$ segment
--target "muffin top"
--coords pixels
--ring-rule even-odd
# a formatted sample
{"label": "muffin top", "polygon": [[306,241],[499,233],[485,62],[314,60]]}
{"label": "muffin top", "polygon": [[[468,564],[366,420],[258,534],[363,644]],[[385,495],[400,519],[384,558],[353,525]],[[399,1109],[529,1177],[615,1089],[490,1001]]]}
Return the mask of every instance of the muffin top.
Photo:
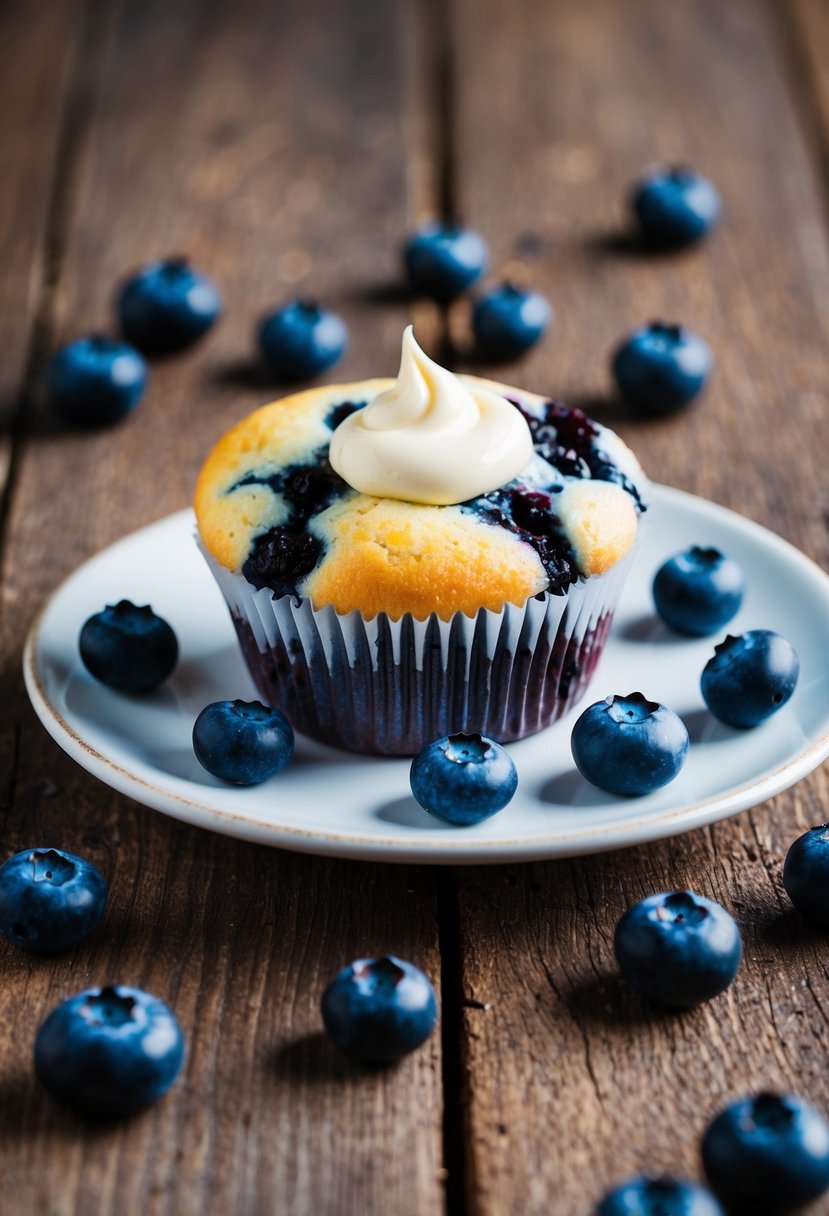
{"label": "muffin top", "polygon": [[309,597],[316,609],[331,604],[340,614],[355,610],[369,618],[383,611],[395,620],[407,612],[421,620],[433,613],[446,620],[458,611],[473,616],[481,607],[495,611],[542,593],[563,594],[577,580],[606,572],[630,550],[636,535],[646,482],[634,455],[613,431],[554,401],[476,377],[452,375],[424,356],[407,330],[399,380],[375,379],[311,389],[279,399],[247,416],[220,440],[201,469],[194,500],[203,546],[221,565],[275,594]]}

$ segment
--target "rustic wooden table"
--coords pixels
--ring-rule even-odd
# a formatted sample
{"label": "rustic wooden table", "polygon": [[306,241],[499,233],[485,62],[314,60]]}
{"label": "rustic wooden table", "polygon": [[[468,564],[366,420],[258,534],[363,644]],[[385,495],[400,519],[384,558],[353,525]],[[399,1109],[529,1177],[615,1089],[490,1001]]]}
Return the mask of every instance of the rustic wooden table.
{"label": "rustic wooden table", "polygon": [[[70,956],[31,958],[0,942],[0,1212],[43,1214],[414,1214],[587,1216],[606,1184],[648,1164],[698,1174],[698,1135],[726,1098],[760,1086],[792,1088],[829,1112],[827,944],[789,910],[780,875],[787,842],[827,813],[826,771],[731,821],[650,847],[560,863],[454,870],[343,863],[269,851],[180,825],[110,792],[64,756],[36,721],[21,687],[21,646],[43,598],[83,559],[123,534],[188,503],[199,462],[225,426],[270,395],[250,365],[253,325],[265,307],[293,293],[315,293],[346,315],[353,340],[336,378],[393,372],[409,307],[394,291],[401,238],[420,218],[451,210],[487,234],[497,267],[517,270],[555,301],[556,329],[513,378],[574,402],[607,396],[606,354],[620,334],[655,315],[685,321],[706,336],[717,353],[717,377],[700,407],[669,423],[617,422],[654,476],[753,516],[829,567],[826,165],[829,151],[829,11],[822,0],[513,0],[281,0],[7,0],[0,13],[0,284],[2,444],[2,853],[49,842],[92,857],[111,881],[111,905],[103,928]],[[228,309],[216,333],[191,353],[154,365],[148,398],[125,424],[82,436],[59,430],[42,398],[43,366],[60,340],[111,326],[113,286],[127,270],[155,255],[184,252],[220,282]],[[190,1051],[183,1079],[158,1107],[122,1127],[85,1128],[35,1089],[29,1062],[36,1026],[64,994],[116,977],[166,996],[185,1027]],[[616,980],[611,929],[624,906],[651,891],[689,885],[722,901],[742,924],[747,956],[737,983],[723,997],[685,1016],[656,1016]],[[419,962],[441,988],[442,1032],[395,1070],[369,1073],[351,1066],[321,1038],[318,999],[326,979],[349,958],[387,949]],[[706,247],[671,259],[642,259],[617,240],[629,181],[657,158],[687,159],[711,175],[725,197],[728,219]],[[413,311],[427,345],[452,352],[465,312],[445,318],[418,304]]]}

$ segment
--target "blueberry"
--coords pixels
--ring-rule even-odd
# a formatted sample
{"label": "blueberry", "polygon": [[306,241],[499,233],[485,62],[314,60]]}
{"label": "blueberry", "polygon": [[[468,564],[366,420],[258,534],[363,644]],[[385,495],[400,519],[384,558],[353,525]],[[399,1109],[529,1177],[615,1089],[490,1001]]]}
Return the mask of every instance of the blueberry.
{"label": "blueberry", "polygon": [[506,750],[499,744],[478,734],[459,733],[441,739],[425,747],[413,760],[410,772],[410,785],[415,798],[424,809],[438,818],[457,826],[468,826],[485,820],[505,807],[513,797],[518,783],[516,767]]}
{"label": "blueberry", "polygon": [[172,672],[178,658],[178,644],[174,631],[164,619],[155,614],[149,605],[137,606],[128,600],[122,600],[89,618],[82,627],[79,640],[80,654],[84,665],[96,679],[112,688],[131,693],[147,693],[159,686]]}
{"label": "blueberry", "polygon": [[804,915],[818,925],[829,927],[829,824],[823,824],[808,831],[796,839],[788,850],[783,871],[784,886],[794,906]]}
{"label": "blueberry", "polygon": [[708,1190],[696,1183],[677,1179],[669,1176],[655,1176],[640,1175],[631,1179],[607,1194],[596,1210],[595,1216],[724,1216],[724,1212],[719,1203]]}
{"label": "blueberry", "polygon": [[655,322],[631,334],[617,350],[613,359],[612,368],[622,397],[631,410],[644,416],[656,416],[676,413],[686,406],[701,392],[711,372],[713,361],[710,349],[701,338],[681,326]]}
{"label": "blueberry", "polygon": [[625,696],[613,695],[588,707],[574,724],[571,737],[571,749],[577,767],[586,780],[609,793],[630,796],[646,794],[663,786],[675,778],[684,764],[689,748],[688,732],[680,718],[666,706],[648,700],[638,691]]}
{"label": "blueberry", "polygon": [[657,571],[653,584],[653,596],[657,612],[664,622],[677,632],[693,636],[706,636],[717,632],[735,616],[741,606],[745,588],[745,578],[739,564],[715,548],[694,546],[668,559]]}
{"label": "blueberry", "polygon": [[707,234],[719,219],[721,208],[720,196],[711,182],[686,165],[654,170],[636,186],[632,199],[633,209],[645,244],[656,249],[678,249],[698,241]]}
{"label": "blueberry", "polygon": [[687,1008],[716,996],[731,984],[740,965],[742,949],[739,929],[730,914],[718,903],[688,891],[651,895],[628,909],[617,924],[614,942],[615,954],[623,975],[631,985],[654,1003],[671,1008]]}
{"label": "blueberry", "polygon": [[129,414],[140,400],[146,387],[148,373],[146,363],[138,352],[126,343],[99,336],[80,338],[60,349],[54,356],[49,367],[48,388],[52,404],[63,420],[71,426],[91,427],[111,424]]}
{"label": "blueberry", "polygon": [[128,341],[147,354],[167,354],[186,348],[200,338],[215,322],[222,310],[221,297],[214,283],[203,274],[193,269],[185,258],[171,258],[144,266],[125,283],[118,297],[117,308],[121,332]]}
{"label": "blueberry", "polygon": [[383,1064],[395,1062],[424,1043],[434,1029],[437,1019],[437,1003],[434,989],[425,974],[414,965],[393,956],[358,960],[341,970],[328,985],[322,997],[321,1010],[326,1031],[337,1046],[364,1062]]}
{"label": "blueberry", "polygon": [[510,283],[506,283],[492,289],[475,304],[472,317],[472,327],[479,350],[484,357],[493,360],[507,360],[515,358],[529,350],[542,336],[550,323],[552,312],[549,302],[539,293],[522,289]]}
{"label": "blueberry", "polygon": [[278,709],[266,706],[257,701],[228,700],[211,703],[202,710],[196,720],[193,731],[193,747],[198,760],[208,772],[226,782],[238,785],[251,785],[260,783],[280,772],[291,759],[294,749],[294,735],[290,723]]}
{"label": "blueberry", "polygon": [[735,1101],[718,1115],[708,1128],[702,1141],[702,1158],[708,1181],[733,1216],[784,1216],[811,1202],[829,1188],[829,1125],[819,1113],[795,1096],[762,1093]]}
{"label": "blueberry", "polygon": [[483,238],[474,231],[450,224],[435,223],[426,226],[412,236],[405,247],[404,258],[410,286],[413,292],[441,302],[451,301],[465,292],[483,275],[488,263],[488,250]]}
{"label": "blueberry", "polygon": [[77,856],[52,847],[21,851],[8,859],[0,867],[0,929],[10,941],[23,948],[35,952],[53,952],[72,949],[94,930],[103,917],[107,898],[107,885],[101,873],[93,864]]}
{"label": "blueberry", "polygon": [[715,647],[715,653],[705,666],[701,679],[701,692],[710,712],[721,721],[734,728],[753,728],[779,710],[792,697],[799,674],[799,660],[791,644],[779,634],[769,630],[753,630],[736,637],[730,635]]}
{"label": "blueberry", "polygon": [[126,1116],[145,1108],[166,1093],[176,1079],[184,1058],[184,1041],[178,1022],[169,1007],[157,997],[134,987],[117,985],[83,991],[58,1005],[40,1027],[35,1044],[35,1068],[38,1079],[59,1102],[83,1114],[101,1118]]}
{"label": "blueberry", "polygon": [[260,325],[259,340],[262,353],[272,372],[280,379],[288,382],[309,379],[322,373],[334,365],[344,353],[347,343],[347,329],[342,319],[333,312],[324,309],[312,301],[298,300],[289,303],[265,317]]}

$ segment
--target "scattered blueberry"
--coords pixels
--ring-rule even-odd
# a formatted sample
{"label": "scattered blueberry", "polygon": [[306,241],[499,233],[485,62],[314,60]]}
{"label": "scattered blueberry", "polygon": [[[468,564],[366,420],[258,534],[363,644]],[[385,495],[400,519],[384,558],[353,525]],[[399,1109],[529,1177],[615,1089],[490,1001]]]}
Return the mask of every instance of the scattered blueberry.
{"label": "scattered blueberry", "polygon": [[689,404],[702,390],[712,369],[713,359],[710,349],[702,339],[682,326],[654,322],[630,335],[617,350],[611,365],[622,397],[632,411],[647,416],[656,416],[676,413]]}
{"label": "scattered blueberry", "polygon": [[441,739],[425,747],[413,760],[410,772],[410,785],[415,798],[424,809],[438,818],[457,826],[468,826],[485,820],[505,807],[513,797],[518,783],[517,769],[507,751],[499,744],[478,734],[459,733]]}
{"label": "scattered blueberry", "polygon": [[81,630],[79,644],[82,661],[92,675],[107,686],[130,693],[147,693],[159,686],[172,672],[178,658],[178,645],[175,633],[169,624],[155,613],[149,605],[137,606],[128,600],[122,600],[87,619]]}
{"label": "scattered blueberry", "polygon": [[226,782],[238,785],[258,784],[280,772],[291,759],[294,749],[294,734],[289,722],[279,710],[255,701],[230,700],[211,703],[198,714],[193,731],[193,747],[198,760],[208,772]]}
{"label": "scattered blueberry", "polygon": [[596,1210],[595,1216],[725,1216],[723,1209],[711,1193],[699,1184],[670,1177],[640,1175],[617,1187],[605,1197]]}
{"label": "scattered blueberry", "polygon": [[184,1041],[178,1022],[169,1007],[157,997],[134,987],[118,985],[86,990],[64,1001],[44,1020],[35,1042],[35,1068],[38,1079],[59,1102],[83,1114],[98,1117],[120,1117],[137,1112],[163,1096],[175,1081],[184,1059]]}
{"label": "scattered blueberry", "polygon": [[736,1101],[719,1114],[707,1129],[702,1142],[702,1159],[709,1183],[731,1213],[737,1216],[784,1216],[811,1202],[829,1188],[829,1126],[820,1114],[796,1096],[764,1093]]}
{"label": "scattered blueberry", "polygon": [[829,824],[823,824],[808,831],[796,839],[788,850],[783,871],[784,886],[795,908],[810,920],[822,926],[829,927]]}
{"label": "scattered blueberry", "polygon": [[483,275],[488,263],[488,250],[483,238],[474,231],[457,226],[435,223],[423,228],[409,239],[404,252],[405,263],[412,291],[441,302],[451,301],[465,292]]}
{"label": "scattered blueberry", "polygon": [[627,796],[644,795],[663,786],[675,778],[684,764],[689,748],[688,732],[680,718],[666,706],[648,700],[638,691],[625,696],[615,695],[590,705],[574,724],[571,737],[571,749],[577,767],[587,781],[610,793]]}
{"label": "scattered blueberry", "polygon": [[712,998],[726,989],[735,977],[742,957],[741,936],[735,921],[719,903],[688,891],[651,895],[628,909],[617,924],[614,941],[615,954],[623,975],[631,985],[654,1003],[671,1008],[687,1008]]}
{"label": "scattered blueberry", "polygon": [[675,631],[692,636],[706,636],[717,632],[735,616],[742,603],[745,587],[745,578],[739,564],[714,547],[694,546],[668,559],[657,571],[653,584],[653,593],[656,610],[664,622]]}
{"label": "scattered blueberry", "polygon": [[391,955],[378,958],[358,960],[341,970],[328,985],[322,997],[321,1008],[326,1031],[337,1046],[364,1062],[383,1064],[395,1062],[424,1043],[434,1029],[437,1019],[437,1001],[432,985],[424,973],[412,964]]}
{"label": "scattered blueberry", "polygon": [[58,849],[42,848],[18,852],[0,865],[0,929],[10,941],[23,948],[35,952],[54,952],[71,949],[82,941],[101,921],[106,906],[107,885],[100,871],[91,863],[82,858]]}
{"label": "scattered blueberry", "polygon": [[214,283],[204,275],[192,268],[185,258],[171,258],[144,266],[125,283],[118,297],[117,308],[121,332],[128,341],[146,354],[165,354],[181,350],[196,341],[214,324],[222,309],[221,297]]}
{"label": "scattered blueberry", "polygon": [[144,359],[131,345],[100,336],[80,338],[60,349],[54,356],[49,367],[48,384],[50,398],[57,412],[70,426],[89,427],[111,424],[125,416],[137,405],[145,390],[148,372]]}
{"label": "scattered blueberry", "polygon": [[720,196],[711,182],[687,166],[656,169],[637,184],[632,199],[633,208],[645,244],[656,249],[678,249],[698,241],[707,234],[719,218],[721,210]]}
{"label": "scattered blueberry", "polygon": [[541,337],[549,326],[553,311],[546,298],[537,292],[522,289],[510,283],[505,283],[492,289],[475,303],[472,318],[472,327],[479,350],[483,356],[492,360],[507,360],[515,358],[529,350]]}
{"label": "scattered blueberry", "polygon": [[347,327],[339,316],[311,301],[296,299],[263,318],[259,333],[259,343],[264,358],[272,371],[281,381],[299,381],[317,376],[332,367],[344,353],[347,343]]}
{"label": "scattered blueberry", "polygon": [[779,634],[769,630],[753,630],[736,637],[730,635],[715,647],[715,653],[705,666],[701,679],[702,695],[711,713],[722,722],[736,728],[751,728],[762,722],[782,707],[793,694],[799,674],[799,660],[791,644]]}

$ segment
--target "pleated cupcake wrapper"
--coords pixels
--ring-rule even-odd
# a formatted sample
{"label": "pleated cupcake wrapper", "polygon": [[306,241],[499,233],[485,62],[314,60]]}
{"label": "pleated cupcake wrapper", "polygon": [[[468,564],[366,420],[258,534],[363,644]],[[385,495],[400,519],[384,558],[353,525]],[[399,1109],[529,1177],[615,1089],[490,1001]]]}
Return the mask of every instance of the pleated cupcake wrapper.
{"label": "pleated cupcake wrapper", "polygon": [[434,615],[420,621],[408,614],[395,621],[382,613],[368,620],[355,611],[341,616],[330,606],[316,611],[308,599],[289,596],[276,598],[268,588],[256,590],[243,576],[227,570],[199,545],[226,600],[251,674],[264,701],[282,709],[297,730],[328,743],[358,751],[388,754],[410,754],[447,733],[473,730],[504,742],[531,735],[561,716],[582,694],[598,660],[632,559],[632,553],[606,574],[577,582],[562,596],[546,594],[518,606],[507,604],[499,613],[482,609],[473,617],[458,613],[445,622]]}

